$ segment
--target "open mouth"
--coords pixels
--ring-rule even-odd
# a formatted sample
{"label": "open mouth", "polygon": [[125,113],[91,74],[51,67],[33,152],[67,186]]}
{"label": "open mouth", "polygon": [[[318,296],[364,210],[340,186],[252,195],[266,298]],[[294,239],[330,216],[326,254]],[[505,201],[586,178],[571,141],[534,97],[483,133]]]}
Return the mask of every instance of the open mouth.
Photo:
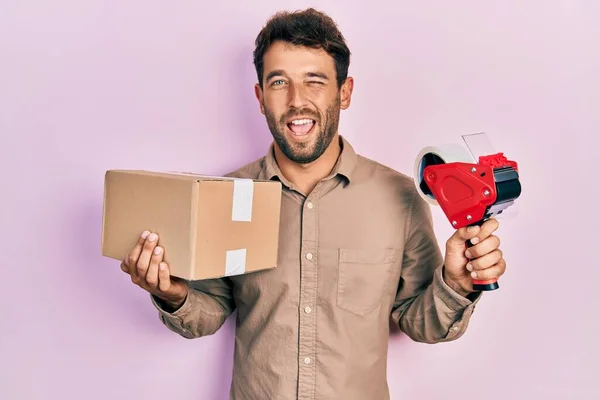
{"label": "open mouth", "polygon": [[303,136],[309,134],[312,130],[315,124],[315,120],[307,118],[303,118],[301,119],[295,119],[287,124],[288,129],[292,132],[293,135],[298,136]]}

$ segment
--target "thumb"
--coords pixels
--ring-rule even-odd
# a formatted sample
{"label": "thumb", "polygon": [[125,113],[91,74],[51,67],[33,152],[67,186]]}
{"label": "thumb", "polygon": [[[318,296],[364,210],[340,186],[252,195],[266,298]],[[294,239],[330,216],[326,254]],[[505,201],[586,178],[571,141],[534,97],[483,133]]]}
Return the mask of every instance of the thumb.
{"label": "thumb", "polygon": [[465,243],[469,240],[475,237],[480,231],[480,226],[475,225],[475,226],[464,227],[458,228],[450,238],[447,243],[451,248],[455,248],[461,251],[464,250]]}

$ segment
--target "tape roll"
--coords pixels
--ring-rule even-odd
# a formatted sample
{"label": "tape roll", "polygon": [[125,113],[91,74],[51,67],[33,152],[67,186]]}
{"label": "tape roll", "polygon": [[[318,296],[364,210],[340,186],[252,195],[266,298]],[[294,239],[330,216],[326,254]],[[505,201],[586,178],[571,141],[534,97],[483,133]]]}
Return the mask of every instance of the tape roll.
{"label": "tape roll", "polygon": [[428,203],[432,205],[439,205],[423,181],[423,171],[427,166],[455,162],[477,163],[471,154],[466,148],[455,143],[449,143],[438,146],[428,146],[423,148],[418,154],[415,160],[414,167],[414,181],[419,195]]}

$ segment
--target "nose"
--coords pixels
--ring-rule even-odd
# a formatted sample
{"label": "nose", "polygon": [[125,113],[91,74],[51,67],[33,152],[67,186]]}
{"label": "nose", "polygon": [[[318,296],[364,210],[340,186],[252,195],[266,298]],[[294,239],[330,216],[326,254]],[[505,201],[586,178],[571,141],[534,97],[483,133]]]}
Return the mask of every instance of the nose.
{"label": "nose", "polygon": [[303,85],[295,83],[291,83],[289,86],[288,97],[289,95],[289,101],[288,106],[295,108],[301,108],[306,107],[308,103],[305,89]]}

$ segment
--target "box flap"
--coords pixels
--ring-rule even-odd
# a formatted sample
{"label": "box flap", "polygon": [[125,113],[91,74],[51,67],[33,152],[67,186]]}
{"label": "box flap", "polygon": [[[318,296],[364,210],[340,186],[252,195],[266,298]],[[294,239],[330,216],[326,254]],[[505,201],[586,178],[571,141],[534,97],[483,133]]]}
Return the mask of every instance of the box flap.
{"label": "box flap", "polygon": [[[226,181],[251,180],[246,178],[239,178],[210,175],[189,172],[171,171],[135,170],[112,169],[105,172],[108,173],[130,174],[159,177],[169,177],[180,178],[185,180],[204,181]],[[253,181],[260,182],[266,182],[259,180],[253,179]]]}

